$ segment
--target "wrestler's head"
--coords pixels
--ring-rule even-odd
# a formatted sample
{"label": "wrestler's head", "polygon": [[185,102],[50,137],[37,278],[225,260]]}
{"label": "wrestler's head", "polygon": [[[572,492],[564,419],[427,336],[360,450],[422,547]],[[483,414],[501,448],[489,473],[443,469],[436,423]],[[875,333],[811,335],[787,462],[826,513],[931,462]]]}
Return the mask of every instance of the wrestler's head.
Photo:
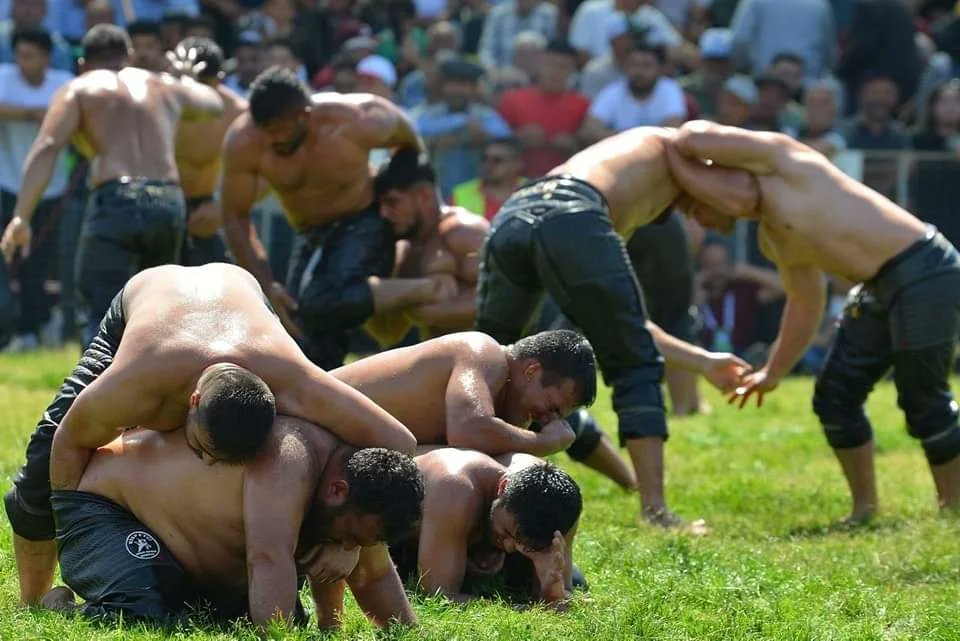
{"label": "wrestler's head", "polygon": [[260,74],[251,85],[248,99],[251,118],[273,152],[282,157],[292,156],[300,147],[309,133],[311,102],[310,91],[292,70],[278,66],[273,66]]}
{"label": "wrestler's head", "polygon": [[83,54],[79,61],[80,71],[87,71],[97,69],[119,70],[128,65],[132,57],[133,51],[131,40],[126,31],[112,24],[98,24],[89,29],[82,39],[81,43]]}
{"label": "wrestler's head", "polygon": [[522,339],[508,348],[511,359],[509,376],[498,416],[513,425],[526,426],[535,421],[541,425],[566,416],[578,407],[591,405],[596,395],[596,363],[592,347],[584,337],[570,330],[552,330],[539,333]]}
{"label": "wrestler's head", "polygon": [[209,464],[219,461],[231,464],[240,464],[252,460],[266,440],[276,415],[275,397],[263,380],[248,370],[230,363],[218,363],[203,371],[190,398],[190,406],[185,427],[185,435],[188,445],[199,457]]}
{"label": "wrestler's head", "polygon": [[506,475],[499,481],[497,498],[493,501],[490,511],[490,539],[494,546],[508,554],[518,550],[539,551],[550,547],[556,530],[565,536],[578,520],[582,510],[582,497],[578,485],[566,472],[549,463],[541,463]]}
{"label": "wrestler's head", "polygon": [[421,232],[439,214],[440,204],[434,172],[428,161],[414,149],[400,149],[394,153],[390,161],[381,167],[374,181],[374,190],[379,203],[381,215],[390,223],[397,238],[404,239],[416,238]]}
{"label": "wrestler's head", "polygon": [[177,50],[187,52],[193,51],[196,63],[203,63],[205,67],[197,74],[197,79],[201,82],[215,86],[226,76],[223,70],[224,60],[223,51],[216,42],[209,38],[201,37],[186,37],[177,46]]}
{"label": "wrestler's head", "polygon": [[366,547],[385,542],[393,543],[406,537],[414,530],[421,516],[424,491],[421,473],[411,457],[395,451],[378,447],[345,451],[341,466],[334,474],[325,474],[317,491],[318,503],[305,519],[304,531],[310,533],[324,543],[338,543],[348,550],[358,547]]}

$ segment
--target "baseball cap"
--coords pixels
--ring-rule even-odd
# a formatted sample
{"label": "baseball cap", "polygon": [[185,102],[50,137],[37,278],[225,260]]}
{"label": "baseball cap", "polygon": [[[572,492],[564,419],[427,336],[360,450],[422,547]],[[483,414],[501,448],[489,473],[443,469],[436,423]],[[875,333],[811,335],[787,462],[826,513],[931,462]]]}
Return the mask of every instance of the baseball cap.
{"label": "baseball cap", "polygon": [[733,94],[746,103],[751,105],[756,104],[758,97],[758,91],[756,85],[750,77],[743,75],[733,75],[724,82],[723,89]]}
{"label": "baseball cap", "polygon": [[705,59],[721,59],[730,57],[732,49],[732,30],[724,28],[711,28],[704,31],[699,40],[699,48],[701,53],[701,57]]}
{"label": "baseball cap", "polygon": [[356,71],[359,75],[363,75],[379,79],[392,89],[395,87],[397,80],[397,74],[393,64],[387,59],[379,55],[374,54],[365,57],[356,65]]}

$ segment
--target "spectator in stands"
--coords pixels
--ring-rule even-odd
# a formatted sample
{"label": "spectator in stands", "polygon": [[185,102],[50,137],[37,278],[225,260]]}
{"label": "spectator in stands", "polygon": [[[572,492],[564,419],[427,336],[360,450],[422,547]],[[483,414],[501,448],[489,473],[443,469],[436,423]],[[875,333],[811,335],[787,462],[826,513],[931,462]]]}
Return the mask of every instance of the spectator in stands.
{"label": "spectator in stands", "polygon": [[375,34],[379,42],[376,53],[388,59],[395,67],[400,74],[404,75],[417,67],[427,51],[427,34],[417,17],[416,4],[411,0],[388,0],[384,7],[384,28]]}
{"label": "spectator in stands", "polygon": [[525,180],[522,176],[522,150],[519,140],[511,138],[489,140],[484,149],[479,178],[455,186],[449,204],[462,207],[491,221],[503,203]]}
{"label": "spectator in stands", "polygon": [[215,26],[212,20],[203,15],[190,20],[185,29],[185,38],[193,38],[208,39],[215,42],[217,41],[217,35]]}
{"label": "spectator in stands", "polygon": [[790,100],[801,101],[805,77],[805,64],[803,58],[796,54],[786,51],[775,54],[765,74],[779,79],[788,88]]}
{"label": "spectator in stands", "polygon": [[730,126],[752,129],[751,118],[758,101],[758,90],[752,79],[745,75],[733,75],[725,81],[717,99],[716,122]]}
{"label": "spectator in stands", "polygon": [[[54,93],[72,79],[70,72],[50,68],[53,41],[49,33],[39,27],[24,27],[13,32],[13,40],[16,63],[0,63],[0,226],[5,227],[11,219],[19,190],[21,170]],[[53,175],[30,223],[34,235],[30,254],[15,267],[20,287],[20,313],[11,349],[29,349],[39,345],[41,330],[50,318],[52,299],[44,289],[45,282],[58,276],[55,272],[58,241],[58,210],[69,179],[64,155],[60,154],[53,171]]]}
{"label": "spectator in stands", "polygon": [[834,78],[824,78],[812,82],[808,85],[804,95],[805,121],[796,134],[799,140],[829,157],[847,148],[847,143],[838,126],[838,119],[842,113],[843,87]]}
{"label": "spectator in stands", "polygon": [[541,57],[548,44],[547,39],[537,31],[522,31],[515,36],[513,44],[511,60],[508,66],[488,70],[486,77],[487,94],[492,102],[496,103],[504,91],[527,87],[531,85],[537,73]]}
{"label": "spectator in stands", "polygon": [[960,218],[957,214],[957,204],[960,200],[960,80],[954,79],[937,88],[931,95],[928,103],[923,126],[912,137],[914,150],[931,152],[941,152],[942,156],[936,158],[920,157],[915,164],[910,189],[913,211],[918,217],[935,225],[952,242],[960,244]]}
{"label": "spectator in stands", "polygon": [[610,85],[599,94],[591,105],[588,116],[581,131],[581,138],[591,143],[617,132],[639,126],[678,126],[686,120],[687,108],[682,89],[676,81],[662,74],[664,54],[662,49],[649,46],[642,42],[638,42],[626,60],[625,70],[626,78]]}
{"label": "spectator in stands", "polygon": [[863,81],[859,93],[858,110],[853,120],[845,125],[843,133],[849,147],[854,149],[869,150],[890,150],[905,149],[909,147],[909,138],[903,125],[894,119],[894,111],[899,103],[898,87],[893,79],[887,76],[878,75]]}
{"label": "spectator in stands", "polygon": [[477,177],[481,153],[488,139],[508,137],[511,133],[509,126],[493,108],[481,102],[479,96],[479,82],[483,74],[483,69],[477,65],[463,60],[450,60],[441,65],[442,82],[441,89],[441,101],[413,111],[417,128],[430,148],[444,199],[449,199],[454,186]]}
{"label": "spectator in stands", "polygon": [[447,9],[451,21],[459,27],[462,35],[462,43],[459,51],[470,56],[477,54],[488,9],[487,0],[447,0],[448,5]]}
{"label": "spectator in stands", "polygon": [[620,14],[625,18],[633,14],[640,6],[642,0],[587,0],[579,5],[574,14],[569,28],[568,39],[571,45],[578,51],[579,61],[582,65],[593,59],[607,56],[612,52],[609,33],[611,21],[615,15]]}
{"label": "spectator in stands", "polygon": [[260,36],[253,32],[242,32],[239,37],[234,53],[234,71],[225,79],[224,84],[241,96],[246,96],[249,90],[250,85],[260,72],[265,68],[263,46]]}
{"label": "spectator in stands", "polygon": [[784,297],[784,290],[776,270],[744,264],[735,264],[726,245],[720,242],[708,242],[700,252],[698,280],[700,288],[702,328],[700,336],[701,345],[712,351],[728,351],[742,356],[755,347],[757,340],[757,329],[755,323],[762,306]]}
{"label": "spectator in stands", "polygon": [[88,30],[98,24],[116,24],[116,13],[113,7],[111,0],[90,0],[85,4],[83,17],[84,21],[80,37]]}
{"label": "spectator in stands", "polygon": [[168,17],[177,16],[185,27],[190,18],[194,18],[200,15],[198,0],[130,0],[116,3],[119,7],[118,14],[118,25],[124,27],[137,20],[144,20],[160,22]]}
{"label": "spectator in stands", "polygon": [[814,78],[829,70],[833,63],[836,45],[836,38],[832,10],[828,0],[741,0],[732,21],[734,59],[738,67],[758,76],[769,67],[777,53],[786,51],[793,52],[804,61],[807,75]]}
{"label": "spectator in stands", "polygon": [[845,38],[845,45],[836,69],[837,76],[846,84],[848,92],[848,113],[858,109],[857,98],[862,95],[862,85],[869,80],[878,76],[884,76],[894,81],[898,91],[898,104],[909,99],[914,93],[921,70],[918,52],[914,37],[915,31],[913,16],[909,5],[901,0],[857,0],[850,31]]}
{"label": "spectator in stands", "polygon": [[510,63],[514,38],[522,31],[532,30],[538,32],[548,40],[552,39],[556,33],[558,13],[555,5],[544,0],[504,0],[491,9],[485,22],[479,46],[479,57],[482,64],[488,69],[494,69],[506,66]]}
{"label": "spectator in stands", "polygon": [[158,72],[165,71],[168,66],[162,36],[160,23],[146,20],[139,20],[130,23],[127,27],[127,32],[131,38],[133,49],[132,66],[151,71]]}
{"label": "spectator in stands", "polygon": [[581,93],[587,97],[593,99],[607,86],[624,78],[623,70],[626,60],[633,48],[636,39],[628,18],[620,13],[612,13],[605,22],[605,37],[609,44],[609,52],[589,61],[584,68],[580,78],[579,88]]}
{"label": "spectator in stands", "polygon": [[732,75],[732,66],[730,60],[732,45],[732,33],[729,29],[713,28],[704,31],[699,40],[701,62],[698,70],[681,78],[680,83],[682,88],[695,100],[700,116],[711,120],[718,112],[718,95],[725,82]]}
{"label": "spectator in stands", "polygon": [[397,81],[397,73],[393,64],[383,56],[372,54],[359,62],[356,67],[357,85],[357,91],[374,94],[392,101]]}
{"label": "spectator in stands", "polygon": [[307,84],[308,81],[306,69],[295,45],[290,38],[282,37],[277,37],[266,42],[265,49],[265,67],[280,66],[288,69],[294,72],[300,80]]}
{"label": "spectator in stands", "polygon": [[590,104],[588,100],[568,87],[576,66],[576,50],[564,41],[553,41],[542,56],[536,86],[506,92],[502,97],[498,111],[514,131],[523,148],[523,171],[526,176],[534,177],[544,175],[551,169],[561,164],[581,147],[577,136],[587,114]]}
{"label": "spectator in stands", "polygon": [[[13,40],[13,35],[15,31],[28,28],[42,28],[47,9],[47,0],[12,0],[9,17],[0,21],[0,63],[15,63]],[[51,33],[52,49],[50,66],[54,69],[58,69],[73,72],[74,65],[69,46],[65,39],[59,33]]]}
{"label": "spectator in stands", "polygon": [[312,87],[326,87],[332,83],[334,64],[345,62],[350,62],[355,66],[362,59],[376,52],[378,44],[376,39],[366,34],[361,34],[347,40],[336,54],[333,60],[312,77],[311,83]]}
{"label": "spectator in stands", "polygon": [[777,77],[766,75],[755,80],[758,91],[758,97],[751,120],[751,128],[755,130],[794,133],[784,127],[783,115],[786,106],[789,102],[789,89],[786,84]]}
{"label": "spectator in stands", "polygon": [[410,109],[427,101],[436,101],[439,94],[439,81],[438,58],[441,52],[458,52],[461,47],[461,34],[459,28],[452,22],[443,21],[432,24],[427,30],[427,52],[416,69],[403,76],[398,89],[398,101],[401,106]]}

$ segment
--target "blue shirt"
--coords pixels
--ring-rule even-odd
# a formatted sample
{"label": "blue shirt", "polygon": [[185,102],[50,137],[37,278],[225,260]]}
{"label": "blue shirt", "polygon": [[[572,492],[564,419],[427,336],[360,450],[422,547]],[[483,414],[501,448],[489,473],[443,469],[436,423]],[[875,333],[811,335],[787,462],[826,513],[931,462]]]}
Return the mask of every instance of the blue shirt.
{"label": "blue shirt", "polygon": [[[50,68],[73,72],[74,64],[69,45],[59,33],[51,33],[53,44],[50,62]],[[0,22],[0,63],[15,63],[15,59],[12,42],[14,28],[12,18]]]}

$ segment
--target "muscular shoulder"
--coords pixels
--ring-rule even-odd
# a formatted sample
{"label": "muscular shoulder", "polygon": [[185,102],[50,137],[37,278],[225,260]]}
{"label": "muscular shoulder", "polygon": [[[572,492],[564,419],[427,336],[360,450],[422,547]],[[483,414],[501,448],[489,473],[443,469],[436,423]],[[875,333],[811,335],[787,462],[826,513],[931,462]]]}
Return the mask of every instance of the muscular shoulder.
{"label": "muscular shoulder", "polygon": [[426,454],[416,457],[417,464],[423,474],[425,487],[425,499],[435,504],[438,500],[449,507],[444,511],[466,514],[472,512],[481,495],[475,481],[477,474],[488,466],[497,464],[491,458],[477,451],[446,447],[433,450]]}
{"label": "muscular shoulder", "polygon": [[441,222],[439,230],[445,243],[454,253],[461,254],[479,252],[490,227],[489,222],[482,217],[472,213],[461,207],[445,207],[445,213],[447,214]]}
{"label": "muscular shoulder", "polygon": [[315,117],[326,121],[333,120],[357,120],[368,110],[378,104],[378,98],[372,94],[360,93],[342,94],[334,92],[321,92],[312,95],[312,111]]}
{"label": "muscular shoulder", "polygon": [[258,147],[259,141],[259,135],[248,110],[238,116],[231,124],[227,131],[224,142],[224,150],[230,152],[224,156],[229,159],[236,159],[236,154],[246,152],[252,152]]}
{"label": "muscular shoulder", "polygon": [[220,84],[216,88],[224,103],[224,108],[225,114],[229,116],[231,120],[247,110],[248,104],[246,100],[224,84]]}

